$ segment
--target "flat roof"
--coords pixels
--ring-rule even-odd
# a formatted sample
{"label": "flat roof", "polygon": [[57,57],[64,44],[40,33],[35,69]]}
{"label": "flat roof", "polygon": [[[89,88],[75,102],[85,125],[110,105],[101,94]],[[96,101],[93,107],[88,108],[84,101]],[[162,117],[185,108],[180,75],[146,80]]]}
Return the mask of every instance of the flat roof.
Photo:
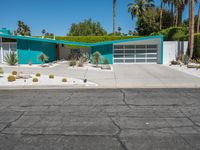
{"label": "flat roof", "polygon": [[134,38],[119,40],[108,41],[102,42],[92,43],[76,42],[63,40],[59,40],[43,38],[39,38],[28,36],[19,36],[13,35],[2,33],[0,31],[0,37],[9,38],[19,40],[17,39],[22,40],[28,40],[33,41],[46,42],[58,44],[70,45],[81,46],[88,47],[104,45],[113,44],[128,42],[133,41],[146,40],[158,38],[162,39],[164,37],[161,35],[154,36],[150,36],[144,37]]}

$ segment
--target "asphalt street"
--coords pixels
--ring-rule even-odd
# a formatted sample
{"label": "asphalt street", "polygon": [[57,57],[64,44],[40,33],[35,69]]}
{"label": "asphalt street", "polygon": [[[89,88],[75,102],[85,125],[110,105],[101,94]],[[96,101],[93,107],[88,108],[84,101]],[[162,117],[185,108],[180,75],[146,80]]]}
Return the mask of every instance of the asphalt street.
{"label": "asphalt street", "polygon": [[3,150],[200,150],[200,89],[62,89],[58,90],[0,90],[0,149]]}

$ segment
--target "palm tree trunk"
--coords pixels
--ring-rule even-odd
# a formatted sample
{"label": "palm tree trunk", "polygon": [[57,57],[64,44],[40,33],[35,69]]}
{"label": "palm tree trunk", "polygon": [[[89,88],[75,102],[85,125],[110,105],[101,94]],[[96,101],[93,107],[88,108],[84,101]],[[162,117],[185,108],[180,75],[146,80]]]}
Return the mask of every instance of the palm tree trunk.
{"label": "palm tree trunk", "polygon": [[200,25],[200,6],[199,4],[198,16],[197,29],[197,33],[199,33]]}
{"label": "palm tree trunk", "polygon": [[163,9],[163,0],[161,0],[160,11],[160,30],[162,30],[162,21]]}
{"label": "palm tree trunk", "polygon": [[181,5],[179,8],[178,6],[177,19],[177,26],[181,26],[182,24],[182,19],[183,7]]}
{"label": "palm tree trunk", "polygon": [[173,19],[173,27],[175,25],[174,12],[174,5],[175,4],[171,3],[171,15]]}
{"label": "palm tree trunk", "polygon": [[194,57],[193,56],[194,41],[194,0],[189,0],[189,50],[190,58]]}
{"label": "palm tree trunk", "polygon": [[113,0],[113,35],[117,34],[116,33],[116,0]]}

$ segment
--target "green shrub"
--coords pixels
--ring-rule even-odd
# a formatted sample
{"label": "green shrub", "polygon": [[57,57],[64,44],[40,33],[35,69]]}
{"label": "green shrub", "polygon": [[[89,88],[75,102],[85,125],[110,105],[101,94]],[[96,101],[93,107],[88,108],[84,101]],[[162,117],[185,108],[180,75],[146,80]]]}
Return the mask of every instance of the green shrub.
{"label": "green shrub", "polygon": [[13,75],[9,75],[7,78],[9,82],[11,82],[16,81],[16,77]]}
{"label": "green shrub", "polygon": [[103,64],[109,64],[109,61],[106,57],[103,61]]}
{"label": "green shrub", "polygon": [[5,62],[10,65],[12,65],[12,66],[17,64],[18,60],[17,58],[17,54],[14,52],[9,52],[11,53],[7,53],[4,57]]}
{"label": "green shrub", "polygon": [[0,74],[3,74],[4,72],[2,68],[0,66]]}
{"label": "green shrub", "polygon": [[200,58],[196,58],[195,60],[195,64],[196,63],[200,64]]}
{"label": "green shrub", "polygon": [[36,76],[39,77],[42,75],[40,73],[36,73]]}
{"label": "green shrub", "polygon": [[67,78],[62,78],[62,82],[67,82]]}
{"label": "green shrub", "polygon": [[85,52],[86,53],[82,53],[82,56],[83,62],[87,62],[89,59],[89,53]]}
{"label": "green shrub", "polygon": [[50,74],[49,77],[49,79],[54,79],[54,75],[52,74]]}
{"label": "green shrub", "polygon": [[153,35],[162,35],[164,36],[164,40],[168,41],[181,40],[187,40],[188,34],[188,29],[185,27],[172,27],[165,29],[155,33],[150,34]]}
{"label": "green shrub", "polygon": [[188,55],[182,55],[182,62],[185,66],[186,65],[190,62],[190,59]]}
{"label": "green shrub", "polygon": [[93,53],[92,57],[93,61],[96,65],[97,67],[101,59],[101,53],[97,51]]}
{"label": "green shrub", "polygon": [[17,75],[17,71],[13,70],[15,71],[12,71],[12,75]]}
{"label": "green shrub", "polygon": [[178,61],[173,60],[172,62],[171,60],[171,65],[180,65],[180,62]]}
{"label": "green shrub", "polygon": [[38,78],[34,78],[33,77],[32,82],[38,82],[39,81]]}
{"label": "green shrub", "polygon": [[72,60],[69,62],[69,66],[74,66],[72,67],[76,66],[77,62],[76,60]]}

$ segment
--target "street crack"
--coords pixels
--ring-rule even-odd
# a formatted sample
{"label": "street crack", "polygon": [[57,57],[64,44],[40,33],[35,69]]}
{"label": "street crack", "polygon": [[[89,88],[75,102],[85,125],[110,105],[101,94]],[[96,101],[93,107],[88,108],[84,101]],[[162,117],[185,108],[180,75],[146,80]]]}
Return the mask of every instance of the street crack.
{"label": "street crack", "polygon": [[23,116],[25,112],[22,112],[16,119],[8,123],[0,132],[1,133],[6,129],[12,126],[13,123],[17,121]]}
{"label": "street crack", "polygon": [[124,150],[128,150],[128,149],[125,143],[121,138],[120,135],[122,130],[120,126],[112,117],[108,115],[108,117],[115,127],[116,126],[118,129],[118,131],[114,136],[117,140],[123,149]]}
{"label": "street crack", "polygon": [[122,100],[123,102],[127,107],[131,109],[131,106],[127,103],[126,94],[124,90],[120,89],[120,93],[121,92],[123,97]]}

